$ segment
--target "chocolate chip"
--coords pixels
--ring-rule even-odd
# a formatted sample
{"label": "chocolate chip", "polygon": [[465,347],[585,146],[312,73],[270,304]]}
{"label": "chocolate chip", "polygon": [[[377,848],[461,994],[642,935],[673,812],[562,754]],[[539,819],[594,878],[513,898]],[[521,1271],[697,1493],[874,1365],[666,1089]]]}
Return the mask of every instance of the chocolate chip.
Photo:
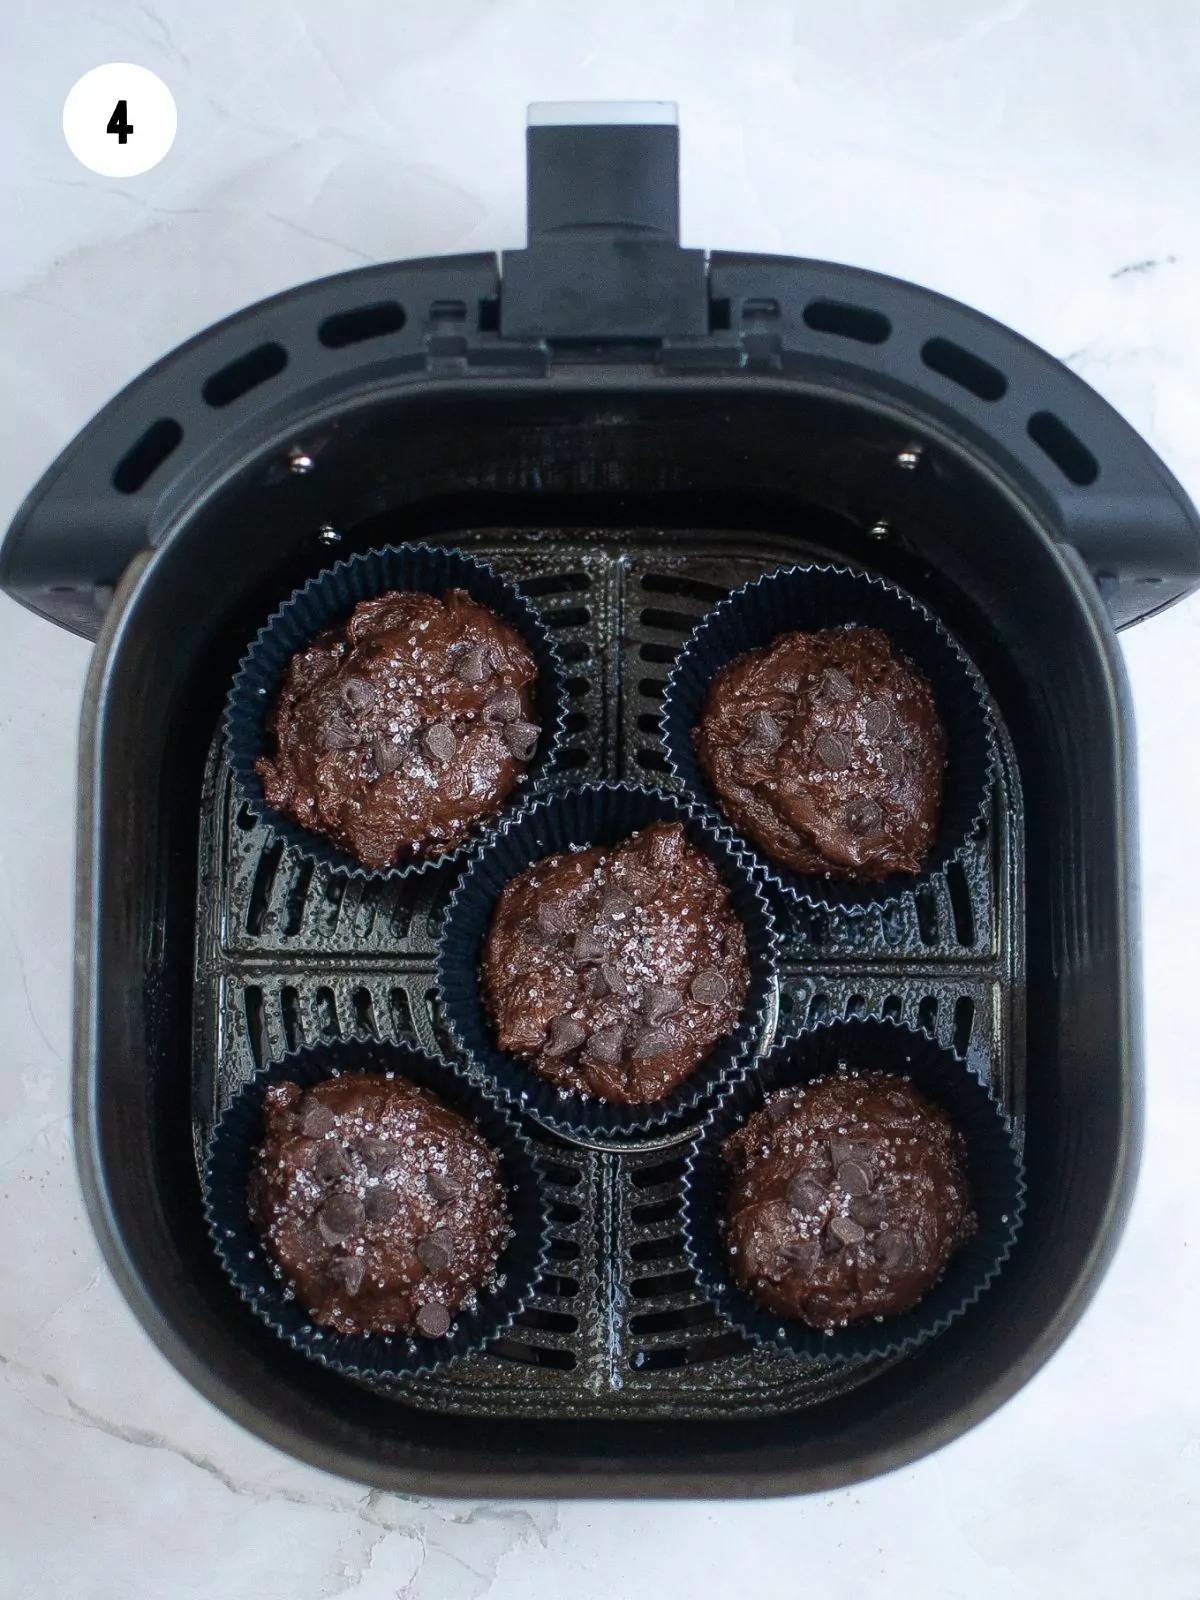
{"label": "chocolate chip", "polygon": [[889,1091],[885,1097],[887,1104],[895,1110],[912,1111],[912,1103],[906,1095],[898,1091]]}
{"label": "chocolate chip", "polygon": [[401,1157],[401,1153],[393,1142],[372,1138],[364,1138],[357,1144],[357,1149],[369,1175],[378,1176],[397,1164]]}
{"label": "chocolate chip", "polygon": [[465,685],[474,686],[485,682],[492,674],[489,645],[483,644],[471,644],[461,655],[456,670],[456,677]]}
{"label": "chocolate chip", "polygon": [[364,1258],[356,1254],[336,1259],[328,1268],[329,1276],[342,1286],[347,1295],[354,1296],[359,1292],[366,1272],[366,1264]]}
{"label": "chocolate chip", "polygon": [[355,749],[363,740],[357,728],[339,711],[335,709],[323,717],[316,733],[316,743],[319,749],[328,751]]}
{"label": "chocolate chip", "polygon": [[865,1237],[865,1229],[849,1217],[839,1216],[834,1217],[829,1223],[828,1234],[841,1245],[850,1246],[860,1244]]}
{"label": "chocolate chip", "polygon": [[903,778],[907,764],[907,760],[904,749],[895,743],[882,745],[877,753],[880,766],[886,775],[896,780]]}
{"label": "chocolate chip", "polygon": [[385,1223],[395,1218],[401,1209],[399,1197],[394,1189],[381,1185],[369,1191],[364,1203],[365,1214],[368,1220],[375,1223]]}
{"label": "chocolate chip", "polygon": [[674,987],[663,985],[647,985],[643,990],[641,1005],[641,1012],[649,1024],[655,1025],[679,1011],[685,1001],[682,993]]}
{"label": "chocolate chip", "polygon": [[783,1124],[790,1116],[794,1108],[794,1103],[790,1095],[785,1092],[781,1092],[768,1099],[764,1108],[771,1125],[777,1127]]}
{"label": "chocolate chip", "polygon": [[548,1041],[544,1047],[545,1054],[552,1057],[566,1054],[583,1044],[587,1036],[584,1027],[568,1015],[560,1015],[553,1018],[550,1024]]}
{"label": "chocolate chip", "polygon": [[809,1175],[797,1174],[789,1181],[786,1192],[786,1200],[790,1208],[803,1215],[817,1215],[828,1197],[822,1185]]}
{"label": "chocolate chip", "polygon": [[451,1324],[450,1314],[445,1306],[435,1303],[420,1306],[415,1317],[415,1323],[418,1331],[427,1338],[440,1338],[448,1332]]}
{"label": "chocolate chip", "polygon": [[515,759],[524,762],[529,761],[535,753],[540,735],[540,727],[530,722],[518,721],[507,725],[504,730],[504,738]]}
{"label": "chocolate chip", "polygon": [[592,978],[598,984],[597,997],[609,994],[624,996],[628,991],[621,969],[613,963],[604,963],[592,973]]}
{"label": "chocolate chip", "polygon": [[584,928],[576,937],[572,952],[573,958],[578,962],[588,962],[601,960],[607,952],[607,946],[594,930]]}
{"label": "chocolate chip", "polygon": [[815,740],[814,752],[825,767],[832,771],[840,771],[846,768],[849,763],[849,751],[845,742],[833,733],[824,732]]}
{"label": "chocolate chip", "polygon": [[846,674],[834,667],[828,667],[823,671],[820,683],[820,690],[830,698],[842,704],[850,703],[854,696],[854,690],[852,682]]}
{"label": "chocolate chip", "polygon": [[837,1169],[837,1181],[843,1191],[852,1197],[862,1197],[869,1193],[871,1186],[871,1179],[867,1170],[856,1161],[850,1160],[841,1163]]}
{"label": "chocolate chip", "polygon": [[672,1047],[672,1040],[665,1031],[653,1028],[644,1030],[634,1037],[631,1054],[635,1060],[651,1059],[668,1052]]}
{"label": "chocolate chip", "polygon": [[803,1277],[808,1278],[814,1273],[821,1257],[820,1241],[816,1238],[800,1240],[788,1246],[784,1253],[785,1259],[791,1270]]}
{"label": "chocolate chip", "polygon": [[913,1246],[911,1236],[902,1229],[888,1229],[880,1234],[874,1245],[875,1257],[885,1269],[891,1271],[901,1271],[910,1266],[913,1258]]}
{"label": "chocolate chip", "polygon": [[544,901],[539,903],[535,914],[537,923],[542,932],[548,935],[557,936],[564,934],[570,925],[568,915],[560,905]]}
{"label": "chocolate chip", "polygon": [[364,1206],[354,1195],[346,1193],[335,1193],[328,1198],[317,1213],[317,1225],[323,1239],[330,1245],[343,1244],[350,1236],[360,1231],[365,1220]]}
{"label": "chocolate chip", "polygon": [[853,1198],[849,1209],[854,1220],[867,1228],[873,1228],[882,1220],[885,1208],[877,1196],[869,1196]]}
{"label": "chocolate chip", "polygon": [[597,910],[597,919],[609,924],[619,924],[625,922],[636,908],[636,903],[630,895],[615,886],[610,886],[603,892]]}
{"label": "chocolate chip", "polygon": [[312,1172],[319,1182],[330,1185],[349,1173],[351,1169],[350,1162],[344,1149],[337,1143],[323,1143],[313,1164]]}
{"label": "chocolate chip", "polygon": [[307,1097],[299,1111],[300,1131],[308,1138],[322,1138],[336,1128],[336,1119],[333,1113],[325,1104],[313,1097]]}
{"label": "chocolate chip", "polygon": [[403,764],[407,749],[406,741],[397,742],[388,737],[379,737],[373,742],[372,751],[377,769],[381,775],[386,775],[396,770]]}
{"label": "chocolate chip", "polygon": [[690,991],[693,998],[700,1004],[710,1007],[714,1007],[724,1000],[729,990],[728,980],[716,969],[708,968],[700,971],[691,982]]}
{"label": "chocolate chip", "polygon": [[782,741],[783,731],[779,723],[765,709],[759,708],[749,714],[746,720],[746,733],[743,743],[750,747],[760,748],[769,751],[776,749]]}
{"label": "chocolate chip", "polygon": [[458,1197],[462,1192],[462,1182],[452,1174],[431,1171],[425,1174],[426,1185],[430,1193],[439,1204],[448,1202]]}
{"label": "chocolate chip", "polygon": [[868,797],[860,795],[852,798],[846,808],[845,817],[847,825],[858,834],[866,836],[875,833],[879,828],[883,819],[883,814],[878,804]]}
{"label": "chocolate chip", "polygon": [[423,746],[429,756],[446,766],[452,760],[458,747],[458,741],[449,723],[440,722],[433,724],[426,729],[422,737]]}
{"label": "chocolate chip", "polygon": [[882,739],[891,728],[893,719],[891,710],[885,700],[874,700],[867,704],[863,714],[864,727],[869,736],[876,739]]}
{"label": "chocolate chip", "polygon": [[342,699],[351,712],[357,714],[369,709],[377,703],[379,696],[378,690],[368,678],[350,677],[343,683],[341,691]]}
{"label": "chocolate chip", "polygon": [[588,974],[585,987],[586,996],[590,999],[600,999],[611,993],[611,988],[606,978],[602,967],[595,967]]}
{"label": "chocolate chip", "polygon": [[449,1267],[452,1259],[453,1236],[445,1229],[439,1229],[419,1241],[415,1252],[419,1261],[428,1271],[442,1271]]}
{"label": "chocolate chip", "polygon": [[615,1065],[621,1058],[626,1026],[622,1024],[616,1024],[598,1030],[591,1034],[583,1051],[584,1059],[602,1065]]}
{"label": "chocolate chip", "polygon": [[522,716],[522,703],[518,692],[509,686],[493,691],[484,702],[483,717],[485,721],[503,724],[513,723]]}
{"label": "chocolate chip", "polygon": [[835,1137],[830,1140],[830,1152],[835,1169],[847,1162],[855,1162],[869,1171],[873,1169],[873,1150],[870,1141],[843,1137]]}

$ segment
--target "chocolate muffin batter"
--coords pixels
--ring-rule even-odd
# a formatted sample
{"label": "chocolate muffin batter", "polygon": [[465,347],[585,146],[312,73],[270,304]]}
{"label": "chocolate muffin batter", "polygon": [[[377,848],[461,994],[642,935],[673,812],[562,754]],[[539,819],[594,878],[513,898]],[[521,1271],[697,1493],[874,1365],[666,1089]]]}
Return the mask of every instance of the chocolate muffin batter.
{"label": "chocolate muffin batter", "polygon": [[952,1256],[976,1229],[964,1167],[964,1141],[944,1113],[903,1078],[878,1072],[842,1073],[774,1094],[723,1147],[731,1178],[726,1207],[726,1243],[735,1280],[767,1308],[817,1328],[829,1328],[859,1318],[894,1315],[912,1308],[938,1279]]}
{"label": "chocolate muffin batter", "polygon": [[746,936],[714,864],[690,844],[680,823],[654,822],[617,846],[548,856],[519,874],[502,891],[486,941],[482,968],[483,994],[502,1049],[530,1061],[537,1072],[563,1090],[628,1105],[660,1100],[692,1071],[717,1041],[735,1028],[749,987]]}
{"label": "chocolate muffin batter", "polygon": [[532,690],[537,674],[533,658],[521,635],[462,590],[450,589],[442,598],[421,592],[390,592],[359,603],[346,624],[327,630],[291,660],[271,723],[277,753],[256,762],[268,803],[307,829],[326,835],[368,867],[381,868],[420,856],[439,855],[458,847],[479,819],[497,810],[536,751],[541,731],[532,717]]}
{"label": "chocolate muffin batter", "polygon": [[305,1091],[292,1082],[270,1086],[264,1099],[265,1138],[252,1172],[248,1197],[250,1216],[314,1322],[348,1334],[398,1332],[436,1338],[446,1335],[459,1308],[472,1306],[476,1291],[488,1282],[510,1233],[507,1200],[496,1154],[469,1121],[422,1088],[382,1075],[346,1074]]}
{"label": "chocolate muffin batter", "polygon": [[772,857],[800,873],[872,881],[896,872],[918,873],[936,835],[940,815],[946,738],[928,682],[879,629],[851,627],[785,634],[728,664],[715,676],[693,734],[698,760],[730,821]]}

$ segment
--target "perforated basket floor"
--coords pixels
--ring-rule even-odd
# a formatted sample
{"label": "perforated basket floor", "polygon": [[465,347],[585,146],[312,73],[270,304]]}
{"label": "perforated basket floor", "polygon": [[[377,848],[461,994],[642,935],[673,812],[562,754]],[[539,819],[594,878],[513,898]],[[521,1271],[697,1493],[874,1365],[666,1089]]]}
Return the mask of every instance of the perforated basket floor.
{"label": "perforated basket floor", "polygon": [[[493,1416],[694,1418],[777,1414],[806,1406],[872,1378],[879,1366],[834,1375],[749,1346],[706,1303],[680,1255],[679,1182],[687,1140],[633,1153],[584,1151],[540,1136],[555,1196],[552,1264],[533,1305],[505,1340],[450,1370],[382,1390],[428,1410]],[[234,802],[215,734],[203,791],[197,931],[193,1085],[196,1153],[201,1161],[217,1114],[258,1063],[301,1042],[353,1034],[405,1039],[448,1053],[434,1001],[433,959],[438,919],[455,881],[455,867],[390,884],[331,877],[279,846]],[[989,1082],[1021,1128],[1024,1086],[1021,801],[1009,739],[997,716],[1001,759],[987,827],[961,861],[914,896],[862,916],[807,912],[776,902],[784,943],[778,1028],[784,1033],[817,1018],[859,1014],[896,1017],[931,1031]],[[815,555],[800,542],[759,536],[611,530],[589,534],[544,531],[456,536],[519,582],[554,630],[571,673],[569,735],[551,782],[559,785],[607,776],[670,785],[657,733],[658,706],[669,667],[695,622],[716,600],[762,572]]]}

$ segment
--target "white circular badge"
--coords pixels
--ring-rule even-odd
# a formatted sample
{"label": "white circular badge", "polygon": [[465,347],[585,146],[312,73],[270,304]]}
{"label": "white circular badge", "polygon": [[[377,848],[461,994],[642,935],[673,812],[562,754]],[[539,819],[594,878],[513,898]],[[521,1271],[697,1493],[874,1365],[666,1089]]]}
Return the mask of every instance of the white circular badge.
{"label": "white circular badge", "polygon": [[128,63],[111,63],[90,70],[73,85],[63,107],[63,131],[70,150],[82,164],[94,172],[108,177],[131,177],[148,171],[161,161],[174,143],[177,127],[177,108],[168,86],[149,69]]}

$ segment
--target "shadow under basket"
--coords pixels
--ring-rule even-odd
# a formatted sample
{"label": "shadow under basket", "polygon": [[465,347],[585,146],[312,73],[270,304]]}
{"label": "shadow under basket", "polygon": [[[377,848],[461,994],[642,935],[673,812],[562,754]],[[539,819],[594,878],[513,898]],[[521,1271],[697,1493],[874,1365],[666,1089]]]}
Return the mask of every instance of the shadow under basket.
{"label": "shadow under basket", "polygon": [[[677,796],[629,785],[593,785],[538,801],[526,811],[503,822],[492,840],[474,853],[448,907],[438,950],[439,997],[453,1041],[509,1105],[562,1136],[578,1142],[627,1141],[679,1132],[697,1123],[723,1083],[744,1069],[773,1025],[777,996],[775,923],[769,905],[736,848],[717,834],[706,815]],[[657,819],[682,823],[690,843],[713,863],[729,891],[730,904],[745,929],[749,967],[749,990],[735,1030],[717,1042],[687,1078],[658,1101],[629,1106],[562,1092],[539,1075],[530,1064],[500,1050],[481,994],[480,965],[497,900],[505,885],[527,867],[549,855],[580,847],[615,845]]]}
{"label": "shadow under basket", "polygon": [[[939,1334],[975,1305],[1000,1272],[1013,1247],[1024,1212],[1024,1172],[1008,1125],[991,1093],[961,1061],[923,1033],[891,1021],[845,1020],[817,1027],[776,1045],[745,1078],[731,1086],[707,1119],[689,1161],[685,1182],[684,1247],[703,1289],[732,1324],[754,1341],[811,1361],[848,1365],[896,1356]],[[735,1283],[729,1271],[722,1226],[729,1173],[722,1153],[726,1140],[762,1108],[769,1095],[840,1071],[879,1071],[905,1078],[945,1111],[966,1142],[967,1177],[978,1228],[951,1259],[943,1273],[913,1309],[888,1318],[870,1318],[829,1329],[817,1329],[765,1307]]]}
{"label": "shadow under basket", "polygon": [[[205,1209],[213,1245],[236,1290],[261,1320],[301,1353],[347,1376],[386,1380],[440,1369],[502,1335],[525,1307],[543,1270],[548,1243],[549,1214],[536,1157],[512,1118],[479,1087],[450,1066],[405,1045],[351,1040],[301,1049],[267,1066],[238,1092],[215,1129],[205,1169]],[[448,1335],[437,1339],[401,1334],[347,1334],[315,1324],[266,1250],[248,1211],[247,1196],[252,1167],[263,1136],[263,1100],[268,1087],[286,1080],[307,1088],[337,1075],[385,1073],[428,1090],[472,1123],[497,1153],[508,1198],[512,1236],[500,1255],[490,1284],[477,1292],[475,1308],[456,1312]]]}
{"label": "shadow under basket", "polygon": [[[238,798],[286,844],[314,862],[344,874],[360,877],[401,878],[460,860],[506,811],[518,808],[546,782],[564,733],[568,702],[562,663],[548,629],[525,596],[484,561],[452,549],[409,545],[368,550],[316,575],[285,602],[263,626],[241,662],[227,701],[224,722],[226,752]],[[390,591],[417,591],[441,597],[451,588],[460,588],[516,630],[531,652],[538,672],[532,698],[541,733],[536,751],[498,812],[481,816],[467,840],[443,854],[426,854],[380,868],[370,868],[324,835],[307,828],[268,804],[256,763],[275,744],[269,725],[291,660],[326,629],[346,622],[360,602]]]}
{"label": "shadow under basket", "polygon": [[[877,577],[840,567],[813,565],[779,569],[741,587],[707,614],[689,638],[668,680],[662,707],[662,732],[671,770],[694,799],[714,810],[764,876],[782,892],[819,909],[859,909],[896,900],[942,870],[957,857],[983,821],[991,791],[994,732],[982,679],[961,648],[931,612],[904,591]],[[692,736],[712,682],[721,670],[746,653],[767,646],[781,634],[852,626],[879,629],[930,683],[947,739],[939,828],[918,874],[892,873],[876,882],[799,873],[767,854],[763,847],[732,825],[697,758]]]}

